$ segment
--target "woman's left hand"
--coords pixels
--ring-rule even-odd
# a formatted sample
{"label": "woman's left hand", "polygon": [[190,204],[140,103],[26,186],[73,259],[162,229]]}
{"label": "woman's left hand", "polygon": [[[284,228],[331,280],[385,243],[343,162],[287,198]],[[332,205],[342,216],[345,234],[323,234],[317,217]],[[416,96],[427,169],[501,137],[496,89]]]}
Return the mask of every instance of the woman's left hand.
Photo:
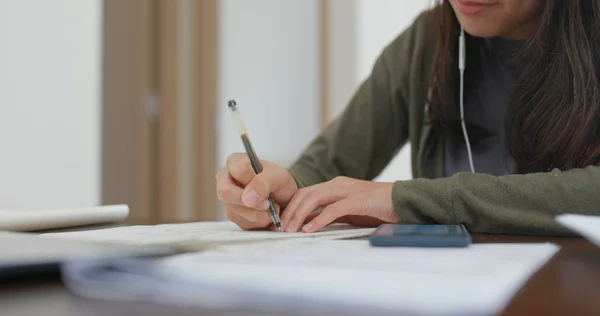
{"label": "woman's left hand", "polygon": [[[296,232],[302,227],[302,232],[309,233],[317,231],[334,222],[343,222],[362,227],[375,227],[385,223],[400,223],[400,219],[394,209],[392,201],[392,191],[393,183],[382,183],[359,180],[345,177],[338,177],[333,180],[298,190],[292,198],[283,212],[281,219],[284,231],[289,232]],[[307,221],[306,225],[302,226]]]}

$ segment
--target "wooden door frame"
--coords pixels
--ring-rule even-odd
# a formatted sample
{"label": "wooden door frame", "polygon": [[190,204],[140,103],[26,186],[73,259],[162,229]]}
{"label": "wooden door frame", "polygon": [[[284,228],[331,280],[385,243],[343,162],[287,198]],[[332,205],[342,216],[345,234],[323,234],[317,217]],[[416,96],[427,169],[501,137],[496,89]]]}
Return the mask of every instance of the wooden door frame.
{"label": "wooden door frame", "polygon": [[218,203],[216,196],[216,189],[215,176],[217,169],[216,122],[217,118],[218,84],[218,0],[204,0],[196,2],[195,11],[194,27],[197,33],[194,43],[194,55],[197,61],[194,68],[195,84],[195,96],[196,110],[194,114],[195,124],[195,134],[199,138],[194,143],[194,156],[197,162],[194,174],[194,204],[196,208],[196,217],[200,220],[215,220],[219,218]]}
{"label": "wooden door frame", "polygon": [[[216,113],[217,91],[217,0],[192,0],[164,1],[159,3],[160,55],[159,59],[160,69],[159,89],[161,93],[162,110],[159,127],[159,144],[160,150],[159,161],[159,217],[161,221],[172,222],[194,220],[217,220],[218,211],[214,177],[216,173]],[[180,127],[190,115],[192,122],[192,135],[186,135],[192,141],[188,144],[182,143],[183,136]],[[191,30],[184,31],[180,20],[184,18],[182,14],[189,14]],[[183,93],[190,93],[191,107],[189,113],[184,112],[184,98]],[[191,60],[185,60],[184,47],[191,50]],[[186,46],[182,39],[182,32],[191,36]],[[191,91],[183,91],[184,80],[192,87]],[[181,67],[192,67],[191,75],[186,78],[186,70]],[[187,172],[191,173],[191,181],[187,181]],[[192,196],[186,196],[186,192]]]}
{"label": "wooden door frame", "polygon": [[[216,172],[215,119],[217,92],[217,0],[104,0],[103,75],[102,182],[102,204],[126,203],[131,209],[130,222],[155,223],[203,220],[217,220],[218,214],[214,177]],[[180,18],[184,1],[193,8],[192,16],[191,64],[186,64],[192,69],[190,77],[182,77],[182,55]],[[192,131],[190,144],[182,144],[180,132],[182,109],[182,86],[184,82],[191,87],[188,92],[191,103]],[[182,153],[186,153],[187,169],[192,174],[190,183],[182,182]],[[189,192],[186,214],[182,214],[181,192],[185,189]]]}
{"label": "wooden door frame", "polygon": [[130,208],[129,222],[153,223],[156,218],[154,180],[152,171],[155,167],[155,158],[156,144],[153,136],[156,132],[156,123],[149,119],[145,108],[146,100],[156,88],[154,69],[156,55],[154,48],[156,44],[153,34],[153,26],[156,21],[154,1],[118,0],[104,0],[103,5],[103,50],[102,101],[102,204],[127,204]]}
{"label": "wooden door frame", "polygon": [[178,19],[181,13],[180,0],[172,1],[157,0],[158,10],[158,32],[157,36],[159,44],[157,48],[158,55],[157,62],[158,73],[157,77],[161,108],[158,130],[158,166],[157,175],[158,197],[158,221],[163,222],[176,222],[179,218],[179,205],[178,192],[181,188],[179,181],[180,177],[178,173],[181,150],[179,142],[177,127],[179,123],[180,101],[179,87],[181,83],[180,79],[179,62],[180,40]]}

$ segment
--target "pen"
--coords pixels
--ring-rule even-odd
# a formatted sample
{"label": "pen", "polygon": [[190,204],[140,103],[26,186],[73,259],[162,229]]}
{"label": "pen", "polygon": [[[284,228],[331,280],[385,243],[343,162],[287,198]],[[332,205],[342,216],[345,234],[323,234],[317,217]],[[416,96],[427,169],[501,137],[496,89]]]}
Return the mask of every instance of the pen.
{"label": "pen", "polygon": [[[237,108],[237,104],[235,100],[230,100],[228,103],[228,107],[231,109],[233,118],[239,134],[241,138],[247,154],[250,160],[253,169],[256,174],[262,173],[262,167],[256,154],[254,150],[247,132],[245,125]],[[269,203],[269,207],[268,211],[271,219],[275,225],[279,232],[281,229],[281,224],[279,216],[274,202],[270,194],[268,198]]]}

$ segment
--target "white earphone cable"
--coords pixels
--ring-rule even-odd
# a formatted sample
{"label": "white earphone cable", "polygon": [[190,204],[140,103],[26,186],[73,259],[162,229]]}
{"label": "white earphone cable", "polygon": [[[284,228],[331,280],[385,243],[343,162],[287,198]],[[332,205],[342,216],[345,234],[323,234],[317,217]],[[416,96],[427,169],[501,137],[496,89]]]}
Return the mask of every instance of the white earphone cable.
{"label": "white earphone cable", "polygon": [[465,41],[464,28],[461,27],[461,32],[459,38],[459,60],[460,82],[460,94],[459,98],[460,108],[460,116],[462,129],[465,140],[470,167],[472,173],[475,173],[473,158],[471,150],[470,141],[466,127],[464,113],[464,76],[466,57],[466,46]]}

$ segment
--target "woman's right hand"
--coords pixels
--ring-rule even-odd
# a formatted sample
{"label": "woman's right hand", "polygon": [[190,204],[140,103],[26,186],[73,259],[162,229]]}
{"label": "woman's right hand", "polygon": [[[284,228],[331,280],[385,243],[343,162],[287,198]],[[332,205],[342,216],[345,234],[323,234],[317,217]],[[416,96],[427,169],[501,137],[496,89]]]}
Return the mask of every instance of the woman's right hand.
{"label": "woman's right hand", "polygon": [[242,153],[237,153],[229,156],[224,169],[219,170],[216,176],[217,184],[217,197],[225,204],[225,213],[228,219],[234,222],[244,230],[275,229],[267,211],[269,206],[268,197],[270,193],[279,213],[288,203],[297,190],[296,182],[287,170],[267,161],[261,161],[263,171],[257,175],[253,170],[247,155]]}

